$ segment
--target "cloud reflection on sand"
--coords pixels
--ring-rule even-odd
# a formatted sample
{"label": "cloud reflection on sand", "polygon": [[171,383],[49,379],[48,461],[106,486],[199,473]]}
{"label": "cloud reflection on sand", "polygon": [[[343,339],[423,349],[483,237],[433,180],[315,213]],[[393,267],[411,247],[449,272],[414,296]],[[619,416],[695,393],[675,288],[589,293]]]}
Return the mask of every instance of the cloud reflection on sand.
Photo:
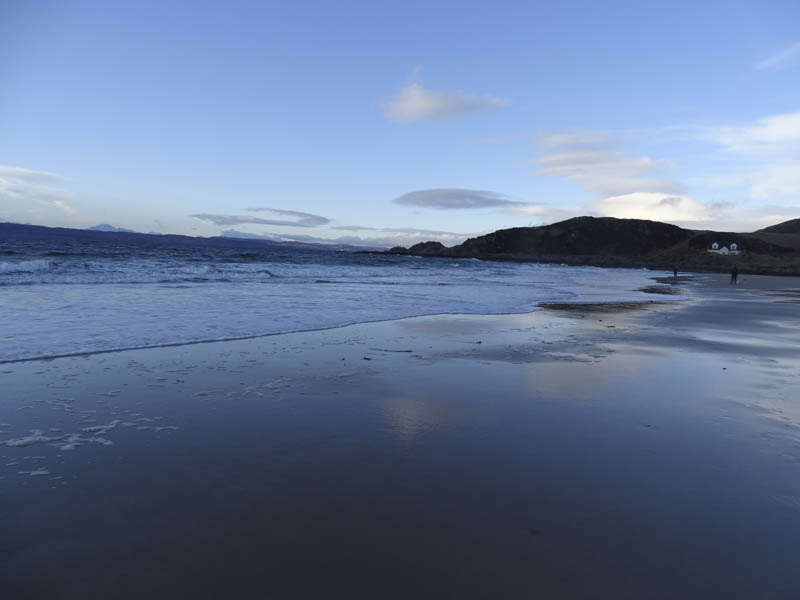
{"label": "cloud reflection on sand", "polygon": [[402,441],[411,442],[417,438],[445,425],[451,420],[452,412],[442,405],[419,397],[401,396],[397,396],[386,399],[383,403],[382,408],[388,427],[392,434]]}

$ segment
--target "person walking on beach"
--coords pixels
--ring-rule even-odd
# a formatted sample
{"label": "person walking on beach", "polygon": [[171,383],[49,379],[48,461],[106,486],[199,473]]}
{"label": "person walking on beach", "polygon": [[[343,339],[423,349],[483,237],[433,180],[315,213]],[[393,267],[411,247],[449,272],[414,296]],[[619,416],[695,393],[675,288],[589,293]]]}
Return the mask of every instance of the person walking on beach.
{"label": "person walking on beach", "polygon": [[731,272],[731,276],[730,285],[737,285],[738,281],[738,266],[734,265],[732,268]]}
{"label": "person walking on beach", "polygon": [[677,280],[678,278],[678,271],[677,267],[674,267],[673,269],[674,279]]}

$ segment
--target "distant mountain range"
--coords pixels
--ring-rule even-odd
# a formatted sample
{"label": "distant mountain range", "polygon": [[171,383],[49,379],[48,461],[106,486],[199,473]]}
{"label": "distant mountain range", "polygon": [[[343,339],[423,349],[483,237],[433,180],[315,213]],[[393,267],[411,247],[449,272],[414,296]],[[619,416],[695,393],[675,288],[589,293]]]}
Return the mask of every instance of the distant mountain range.
{"label": "distant mountain range", "polygon": [[343,244],[330,244],[290,241],[278,241],[262,238],[247,238],[220,236],[206,237],[152,233],[140,233],[106,224],[99,225],[85,229],[62,228],[4,222],[0,222],[0,244],[5,240],[76,240],[104,242],[122,242],[148,244],[186,246],[194,245],[199,246],[254,247],[281,247],[300,248],[331,251],[353,251],[376,250],[376,248]]}
{"label": "distant mountain range", "polygon": [[[461,244],[448,248],[437,242],[423,242],[408,248],[394,247],[388,253],[430,257],[471,258],[515,261],[550,262],[601,266],[671,268],[678,267],[687,270],[708,271],[727,270],[734,260],[743,271],[782,274],[800,274],[800,218],[750,233],[703,231],[684,229],[674,225],[649,220],[584,217],[577,217],[546,226],[505,229],[467,240]],[[713,242],[726,246],[735,242],[742,251],[738,256],[722,256],[708,251]]]}
{"label": "distant mountain range", "polygon": [[109,224],[99,224],[94,226],[86,228],[86,230],[91,231],[119,232],[124,233],[138,233],[130,229],[120,228],[116,227]]}

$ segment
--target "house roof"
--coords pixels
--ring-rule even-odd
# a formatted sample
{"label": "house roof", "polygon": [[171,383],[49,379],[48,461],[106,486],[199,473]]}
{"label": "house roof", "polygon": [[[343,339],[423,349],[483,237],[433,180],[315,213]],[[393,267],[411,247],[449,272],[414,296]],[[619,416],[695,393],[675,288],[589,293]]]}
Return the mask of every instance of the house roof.
{"label": "house roof", "polygon": [[726,247],[730,249],[731,248],[736,247],[737,249],[741,249],[741,245],[738,241],[722,242],[714,241],[708,244],[708,248],[711,249],[716,245],[718,249]]}

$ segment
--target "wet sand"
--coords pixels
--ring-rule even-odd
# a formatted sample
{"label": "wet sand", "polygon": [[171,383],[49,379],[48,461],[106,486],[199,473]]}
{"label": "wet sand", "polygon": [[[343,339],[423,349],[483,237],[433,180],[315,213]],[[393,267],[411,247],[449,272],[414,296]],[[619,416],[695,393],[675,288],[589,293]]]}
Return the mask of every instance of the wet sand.
{"label": "wet sand", "polygon": [[8,598],[232,598],[800,598],[800,402],[800,315],[796,304],[798,280],[747,276],[733,289],[724,276],[682,277],[674,284],[687,301],[611,307],[555,307],[527,315],[426,317],[248,340],[0,365],[0,516],[0,593]]}

